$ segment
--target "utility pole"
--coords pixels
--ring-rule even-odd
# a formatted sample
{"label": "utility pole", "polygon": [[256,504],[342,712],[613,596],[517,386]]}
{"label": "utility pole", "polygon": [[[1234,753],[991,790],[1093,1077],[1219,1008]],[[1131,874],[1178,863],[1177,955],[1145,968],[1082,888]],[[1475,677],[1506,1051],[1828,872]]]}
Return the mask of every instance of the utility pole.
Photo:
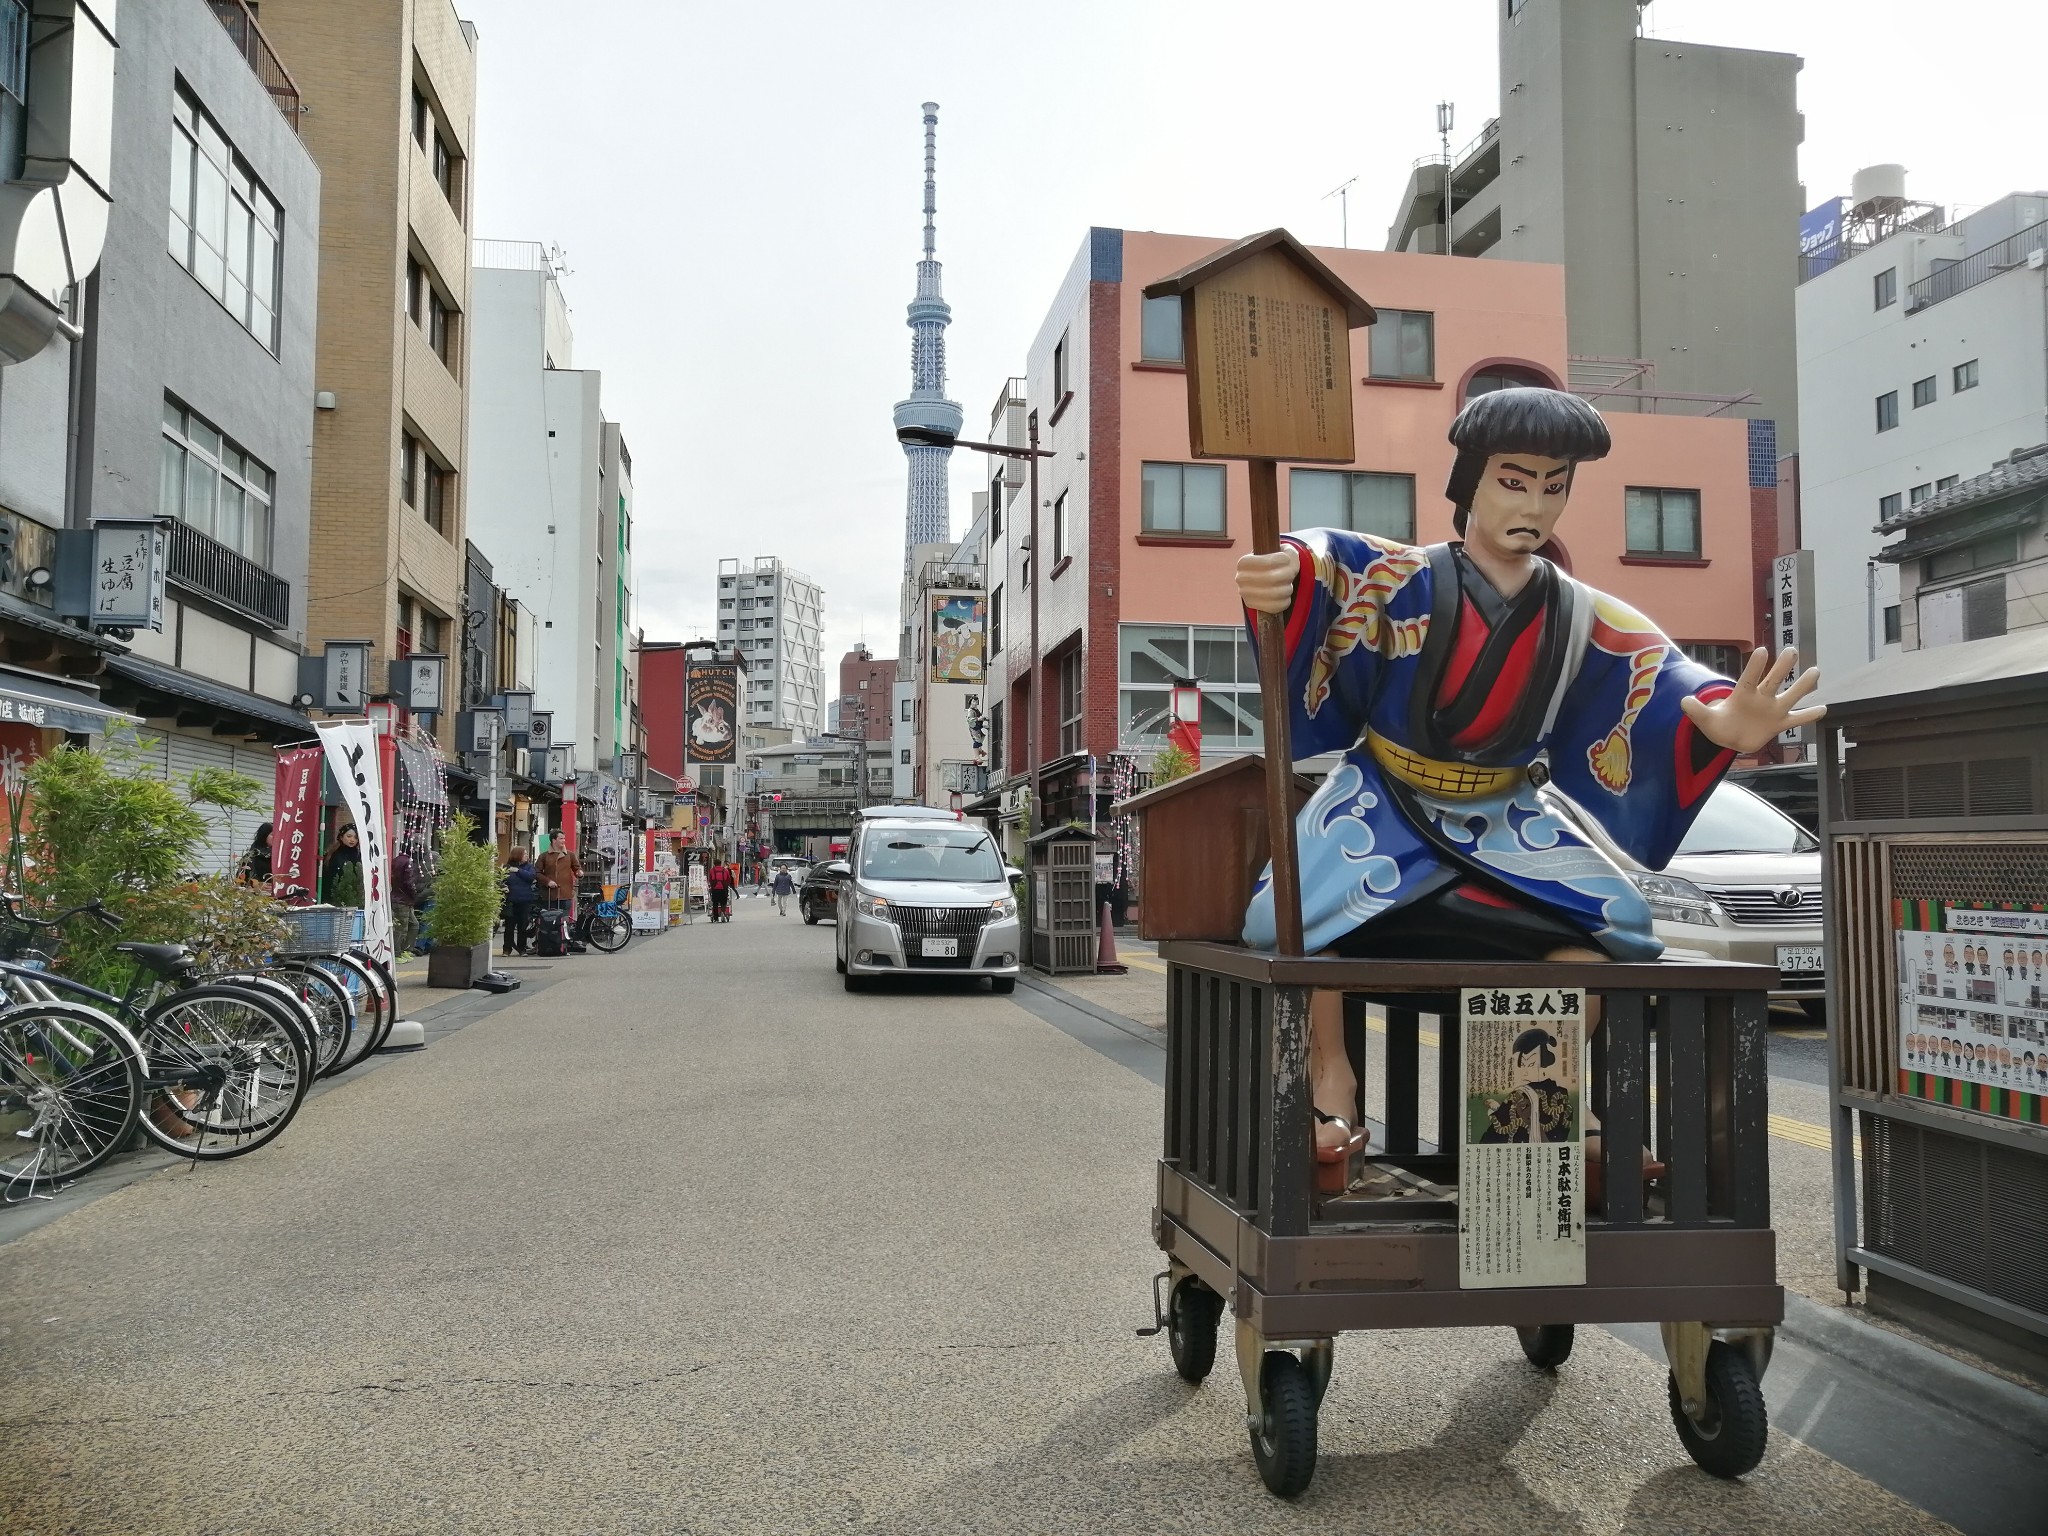
{"label": "utility pole", "polygon": [[1360,177],[1354,176],[1330,192],[1325,194],[1323,200],[1327,200],[1331,197],[1337,197],[1340,201],[1340,214],[1343,248],[1348,249],[1348,190]]}

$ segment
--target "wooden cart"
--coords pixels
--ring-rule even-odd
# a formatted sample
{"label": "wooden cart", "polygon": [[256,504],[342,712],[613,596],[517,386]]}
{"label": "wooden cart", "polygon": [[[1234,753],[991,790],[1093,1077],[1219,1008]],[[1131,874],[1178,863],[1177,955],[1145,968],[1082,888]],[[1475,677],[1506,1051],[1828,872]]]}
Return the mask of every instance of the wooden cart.
{"label": "wooden cart", "polygon": [[[1342,1330],[1449,1326],[1513,1326],[1532,1364],[1557,1367],[1571,1352],[1574,1324],[1660,1323],[1671,1368],[1671,1411],[1681,1439],[1700,1466],[1725,1477],[1749,1471],[1761,1456],[1767,1429],[1760,1384],[1783,1307],[1768,1216],[1766,1000],[1777,974],[1769,967],[1659,961],[1653,964],[1368,962],[1278,957],[1218,943],[1171,942],[1164,1145],[1153,1228],[1170,1264],[1154,1291],[1177,1370],[1191,1383],[1209,1374],[1226,1305],[1233,1320],[1251,1444],[1261,1475],[1276,1494],[1301,1493],[1314,1473],[1317,1412]],[[1583,1286],[1460,1290],[1458,1261],[1458,988],[1579,987],[1605,1004],[1589,1072],[1594,1113],[1603,1124],[1604,1201],[1587,1218],[1587,1283]],[[1374,1131],[1364,1176],[1351,1194],[1316,1196],[1307,1072],[1308,994],[1317,987],[1342,990],[1361,1120]],[[1383,1118],[1368,1121],[1367,1028],[1384,1029]],[[1439,1013],[1433,1104],[1426,1104],[1423,1018]],[[1647,1186],[1639,1168],[1644,1146],[1668,1167]]]}

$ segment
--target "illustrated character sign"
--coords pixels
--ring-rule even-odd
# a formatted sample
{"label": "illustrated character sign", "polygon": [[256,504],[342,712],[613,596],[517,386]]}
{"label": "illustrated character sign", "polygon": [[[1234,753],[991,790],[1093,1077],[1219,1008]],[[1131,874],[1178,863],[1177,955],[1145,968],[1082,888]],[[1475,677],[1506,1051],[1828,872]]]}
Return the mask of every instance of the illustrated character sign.
{"label": "illustrated character sign", "polygon": [[[1449,434],[1457,453],[1447,488],[1459,539],[1425,548],[1332,528],[1296,531],[1279,553],[1241,557],[1236,580],[1247,610],[1283,614],[1293,755],[1343,754],[1296,822],[1305,949],[1352,958],[1654,960],[1661,952],[1647,904],[1630,879],[1537,792],[1548,781],[1648,870],[1662,869],[1732,760],[1823,714],[1800,703],[1819,683],[1814,670],[1788,683],[1797,655],[1755,650],[1739,679],[1730,681],[1693,661],[1629,605],[1571,578],[1542,555],[1568,503],[1576,467],[1610,451],[1608,426],[1586,401],[1562,391],[1516,387],[1478,395],[1458,414]],[[1338,994],[1317,994],[1312,1003],[1310,1069],[1319,1161],[1342,1162],[1363,1146]],[[1276,928],[1269,866],[1245,914],[1244,942],[1272,950]]]}

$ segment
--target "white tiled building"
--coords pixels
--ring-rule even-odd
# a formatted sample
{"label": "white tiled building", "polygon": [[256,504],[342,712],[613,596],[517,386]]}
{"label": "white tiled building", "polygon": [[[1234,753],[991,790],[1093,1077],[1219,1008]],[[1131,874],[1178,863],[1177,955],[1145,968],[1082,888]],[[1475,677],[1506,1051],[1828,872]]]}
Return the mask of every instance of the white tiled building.
{"label": "white tiled building", "polygon": [[825,726],[824,706],[827,695],[822,664],[822,586],[771,556],[758,556],[748,565],[735,558],[720,560],[717,578],[717,637],[721,651],[737,647],[748,660],[744,725],[791,730],[799,740],[821,734]]}

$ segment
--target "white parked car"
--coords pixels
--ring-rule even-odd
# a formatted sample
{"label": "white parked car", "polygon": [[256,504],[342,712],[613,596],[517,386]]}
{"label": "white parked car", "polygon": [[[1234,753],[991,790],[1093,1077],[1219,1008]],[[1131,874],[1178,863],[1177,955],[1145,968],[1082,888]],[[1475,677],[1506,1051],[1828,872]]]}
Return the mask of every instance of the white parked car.
{"label": "white parked car", "polygon": [[1670,950],[1701,953],[1718,960],[1776,965],[1782,981],[1772,997],[1798,1001],[1816,1021],[1824,1017],[1823,919],[1821,857],[1818,839],[1760,797],[1736,784],[1724,782],[1714,790],[1663,872],[1648,871],[1613,844],[1570,800],[1547,789],[1583,833],[1626,872],[1650,905],[1657,935]]}

